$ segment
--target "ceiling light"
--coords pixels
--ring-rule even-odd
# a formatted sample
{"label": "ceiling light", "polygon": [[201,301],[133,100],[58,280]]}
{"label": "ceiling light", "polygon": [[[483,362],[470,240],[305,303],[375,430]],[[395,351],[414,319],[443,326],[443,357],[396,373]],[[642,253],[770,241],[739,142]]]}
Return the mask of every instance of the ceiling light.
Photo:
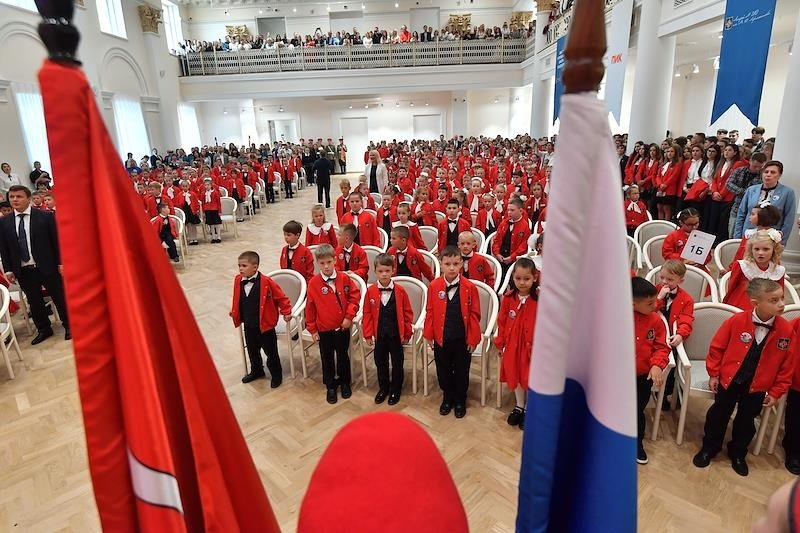
{"label": "ceiling light", "polygon": [[365,4],[362,3],[361,5],[361,9],[364,10],[365,8]]}
{"label": "ceiling light", "polygon": [[674,76],[676,78],[680,78],[681,76],[680,72],[676,69]]}
{"label": "ceiling light", "polygon": [[719,70],[720,66],[720,59],[719,57],[715,57],[713,60],[713,66],[714,70]]}
{"label": "ceiling light", "polygon": [[399,6],[399,3],[395,3],[394,6],[396,8],[400,7]]}
{"label": "ceiling light", "polygon": [[263,14],[263,10],[261,9],[259,9],[259,14]]}
{"label": "ceiling light", "polygon": [[228,114],[228,111],[227,110],[223,110],[223,114]]}
{"label": "ceiling light", "polygon": [[398,102],[396,102],[395,106],[398,107],[400,106],[400,103]]}
{"label": "ceiling light", "polygon": [[351,103],[348,107],[348,109],[352,109],[353,107],[353,106]]}
{"label": "ceiling light", "polygon": [[297,12],[297,8],[295,8],[297,7],[293,8],[293,12],[296,13]]}
{"label": "ceiling light", "polygon": [[426,101],[425,106],[430,106],[430,104],[431,103],[427,102]]}
{"label": "ceiling light", "polygon": [[280,106],[278,111],[282,113],[283,111],[284,113],[284,109],[283,106]]}
{"label": "ceiling light", "polygon": [[693,74],[698,74],[700,73],[700,69],[698,64],[693,64],[692,71]]}
{"label": "ceiling light", "polygon": [[328,10],[326,11],[331,11],[331,9],[329,5],[328,5],[326,9]]}
{"label": "ceiling light", "polygon": [[414,107],[414,103],[412,102],[410,102],[410,107]]}
{"label": "ceiling light", "polygon": [[369,109],[369,105],[367,104],[365,104],[364,107],[364,109]]}
{"label": "ceiling light", "polygon": [[494,103],[496,104],[499,103],[499,98],[495,97],[494,99]]}

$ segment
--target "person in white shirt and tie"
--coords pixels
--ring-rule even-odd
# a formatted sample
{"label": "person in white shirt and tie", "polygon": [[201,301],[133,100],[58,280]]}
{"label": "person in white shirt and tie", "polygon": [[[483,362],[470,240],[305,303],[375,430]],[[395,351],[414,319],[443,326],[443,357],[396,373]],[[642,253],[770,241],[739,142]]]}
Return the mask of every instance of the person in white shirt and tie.
{"label": "person in white shirt and tie", "polygon": [[11,187],[15,185],[23,185],[20,180],[19,176],[15,173],[13,173],[10,164],[4,161],[0,167],[0,190],[5,198]]}

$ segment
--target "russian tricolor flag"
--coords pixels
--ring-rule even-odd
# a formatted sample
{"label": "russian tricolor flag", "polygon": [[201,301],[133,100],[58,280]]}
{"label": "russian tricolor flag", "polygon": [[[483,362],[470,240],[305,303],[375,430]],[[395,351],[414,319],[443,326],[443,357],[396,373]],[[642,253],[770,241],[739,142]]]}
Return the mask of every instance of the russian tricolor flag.
{"label": "russian tricolor flag", "polygon": [[605,105],[593,92],[562,96],[560,136],[557,142],[562,152],[554,169],[548,213],[546,253],[531,366],[520,479],[517,524],[517,532],[559,531],[591,532],[596,531],[636,532],[636,402],[634,341],[631,290],[619,174]]}

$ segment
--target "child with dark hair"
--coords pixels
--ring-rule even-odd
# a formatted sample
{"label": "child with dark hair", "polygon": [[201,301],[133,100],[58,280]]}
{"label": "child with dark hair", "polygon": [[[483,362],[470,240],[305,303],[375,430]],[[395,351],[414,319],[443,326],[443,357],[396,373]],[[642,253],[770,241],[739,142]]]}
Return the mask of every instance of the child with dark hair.
{"label": "child with dark hair", "polygon": [[284,224],[283,228],[284,239],[287,244],[282,250],[279,263],[281,269],[285,269],[294,270],[301,274],[308,282],[314,274],[314,264],[313,255],[307,247],[300,243],[300,236],[302,232],[302,225],[294,219]]}

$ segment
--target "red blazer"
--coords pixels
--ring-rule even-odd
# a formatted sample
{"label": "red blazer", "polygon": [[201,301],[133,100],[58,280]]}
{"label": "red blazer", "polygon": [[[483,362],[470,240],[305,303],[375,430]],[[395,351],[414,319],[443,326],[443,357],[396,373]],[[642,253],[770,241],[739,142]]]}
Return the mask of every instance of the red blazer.
{"label": "red blazer", "polygon": [[335,208],[336,210],[337,220],[340,225],[342,224],[342,218],[344,214],[350,211],[350,207],[349,205],[348,198],[344,196],[339,196],[336,201]]}
{"label": "red blazer", "polygon": [[[301,274],[308,282],[314,274],[314,258],[312,252],[303,245],[298,243],[297,247],[294,251],[292,258],[292,265],[291,269]],[[281,269],[288,269],[288,245],[282,248],[279,263]]]}
{"label": "red blazer", "polygon": [[[630,155],[628,159],[625,170],[624,181],[624,185],[629,185],[633,184],[636,175],[641,165],[642,158],[638,158],[638,154],[637,156]],[[641,162],[637,165],[637,161]]]}
{"label": "red blazer", "polygon": [[[722,303],[730,304],[743,310],[753,309],[749,297],[746,292],[747,285],[750,280],[744,273],[741,265],[744,260],[734,260],[730,266],[730,277],[728,281],[727,291]],[[783,287],[784,283],[785,275],[776,281]],[[779,266],[780,270],[785,270]]]}
{"label": "red blazer", "polygon": [[[519,256],[527,254],[528,249],[528,240],[531,234],[531,230],[529,226],[529,222],[525,217],[521,217],[513,226],[513,234],[511,238],[511,255],[509,256],[513,261]],[[492,242],[492,254],[495,255],[499,254],[503,238],[508,230],[509,219],[504,219],[499,225],[495,236]]]}
{"label": "red blazer", "polygon": [[402,225],[408,228],[410,236],[408,243],[412,245],[417,249],[421,248],[427,250],[427,246],[422,238],[421,233],[418,226],[415,222],[409,221],[408,223],[404,224],[398,221],[393,222],[393,227],[396,227]]}
{"label": "red blazer", "polygon": [[[143,197],[143,200],[147,214],[151,218],[159,215],[158,206],[153,196],[149,194],[145,194]],[[166,203],[170,208],[170,214],[174,214],[174,205],[171,199],[165,193],[160,197],[161,203]]]}
{"label": "red blazer", "polygon": [[677,163],[670,163],[666,171],[662,170],[665,163],[661,163],[657,169],[654,180],[654,184],[657,190],[663,185],[665,188],[664,193],[668,196],[679,196],[681,192],[680,190],[681,182],[681,172],[683,169],[683,165],[682,161]]}
{"label": "red blazer", "polygon": [[[447,300],[445,277],[441,276],[431,282],[427,292],[426,313],[423,336],[427,341],[435,341],[440,347],[443,343],[445,315]],[[466,333],[466,345],[471,346],[477,346],[481,340],[482,332],[480,328],[481,310],[480,298],[476,286],[461,276],[458,288],[459,292],[461,309]]]}
{"label": "red blazer", "polygon": [[235,179],[232,175],[228,175],[228,177],[221,180],[221,185],[227,190],[229,195],[233,198],[233,188],[235,184],[240,199],[244,199],[247,195],[244,183],[242,179],[237,176]]}
{"label": "red blazer", "polygon": [[[274,329],[278,321],[278,315],[290,315],[292,311],[291,302],[276,282],[269,277],[259,272],[259,324],[261,333]],[[242,324],[239,305],[241,295],[241,275],[237,275],[234,280],[233,299],[230,315],[236,328]]]}
{"label": "red blazer", "polygon": [[323,244],[329,244],[335,248],[338,246],[338,239],[332,223],[325,222],[322,227],[317,227],[315,224],[311,223],[306,226],[305,243],[306,246]]}
{"label": "red blazer", "polygon": [[722,197],[722,202],[732,202],[735,198],[735,194],[731,191],[727,189],[726,184],[732,172],[737,169],[748,165],[748,162],[743,160],[733,162],[728,166],[727,170],[723,172],[725,162],[723,159],[718,166],[710,187],[712,195],[715,192],[719,193]]}
{"label": "red blazer", "polygon": [[190,209],[193,214],[199,214],[201,210],[201,205],[197,195],[193,192],[181,192],[176,196],[175,201],[175,205],[182,209],[182,208],[187,202]]}
{"label": "red blazer", "polygon": [[493,289],[495,281],[495,275],[493,269],[484,255],[474,251],[468,262],[464,260],[464,265],[461,272],[463,276],[471,280],[481,281]]}
{"label": "red blazer", "polygon": [[[412,336],[413,314],[413,310],[406,290],[398,283],[393,284],[396,307],[396,316],[398,328],[401,338],[404,343],[408,341]],[[376,332],[381,304],[381,294],[377,282],[368,287],[365,299],[362,327],[363,331],[363,335],[365,339],[371,339],[376,337]]]}
{"label": "red blazer", "polygon": [[321,274],[314,275],[308,283],[307,297],[305,313],[306,321],[306,328],[311,334],[339,329],[345,319],[353,320],[358,312],[360,304],[360,291],[358,285],[343,272],[337,272],[335,280],[335,291],[324,281]]}
{"label": "red blazer", "polygon": [[668,365],[670,349],[666,343],[666,329],[659,313],[655,312],[645,315],[634,311],[636,366],[636,376],[648,375],[651,366],[658,366],[663,369]]}
{"label": "red blazer", "polygon": [[[384,214],[384,208],[381,206],[379,206],[377,211],[376,222],[379,227],[383,227],[385,215]],[[389,219],[393,224],[397,219],[397,211],[396,207],[390,207],[389,214]]]}
{"label": "red blazer", "polygon": [[[358,237],[360,246],[369,245],[380,247],[381,243],[380,235],[378,231],[375,218],[372,214],[362,210],[358,215]],[[354,217],[352,212],[348,212],[343,215],[340,223],[343,225],[349,223],[353,223]]]}
{"label": "red blazer", "polygon": [[[635,180],[636,183],[643,182],[640,188],[644,191],[650,190],[653,186],[657,172],[661,166],[658,161],[653,161],[645,157],[641,164],[638,165],[638,169],[636,173]],[[648,167],[651,162],[652,164]]]}
{"label": "red blazer", "polygon": [[[672,259],[683,260],[680,256],[688,240],[689,235],[680,228],[678,228],[667,235],[662,244],[662,256],[665,260]],[[713,254],[709,254],[704,264],[708,264]]]}
{"label": "red blazer", "polygon": [[[408,267],[412,277],[421,280],[423,276],[430,281],[433,281],[434,277],[433,271],[421,253],[409,242],[406,248],[406,254],[404,262],[408,262]],[[387,254],[392,256],[395,260],[395,265],[399,264],[397,256],[398,252],[396,247],[392,246],[387,250]],[[396,269],[393,275],[396,275]]]}
{"label": "red blazer", "polygon": [[507,383],[509,389],[515,389],[518,384],[527,389],[531,356],[538,302],[530,295],[524,305],[520,306],[519,295],[513,292],[507,292],[501,299],[500,309],[497,318],[498,329],[494,342],[503,355],[500,367],[500,380]]}
{"label": "red blazer", "polygon": [[[772,327],[767,336],[749,392],[767,392],[772,398],[779,399],[790,386],[795,369],[794,353],[795,349],[794,331],[792,325],[781,316],[776,316]],[[752,320],[753,310],[746,310],[724,321],[712,340],[706,360],[707,371],[710,377],[719,377],[721,386],[728,388],[755,338],[755,327]]]}
{"label": "red blazer", "polygon": [[415,201],[411,206],[411,218],[415,220],[418,224],[427,226],[436,227],[437,223],[435,212],[431,203],[427,202],[421,204]]}
{"label": "red blazer", "polygon": [[218,189],[215,187],[211,190],[210,201],[206,201],[206,191],[204,190],[201,194],[199,198],[202,206],[203,211],[221,211],[221,197]]}
{"label": "red blazer", "polygon": [[797,336],[800,334],[800,318],[796,318],[791,323],[796,341],[794,344],[794,362],[795,360],[793,377],[791,387],[792,390],[800,391],[800,354],[798,354],[798,346],[800,346],[800,337]]}
{"label": "red blazer", "polygon": [[[678,286],[676,295],[671,304],[669,314],[666,318],[669,326],[669,331],[675,334],[681,335],[684,339],[688,338],[692,331],[694,318],[693,311],[694,299],[682,288]],[[660,298],[657,302],[657,309],[662,311],[664,304],[664,300]],[[660,292],[663,286],[662,284],[658,284],[655,288]],[[673,325],[676,325],[675,331],[672,331]]]}
{"label": "red blazer", "polygon": [[434,210],[442,213],[446,213],[446,205],[452,195],[448,195],[444,200],[437,199],[439,198],[434,199],[431,203],[432,207]]}
{"label": "red blazer", "polygon": [[[161,230],[163,223],[161,215],[155,217],[155,219],[151,221],[151,224],[156,231],[156,235],[160,235]],[[168,219],[171,232],[173,238],[178,238],[178,234],[175,222],[172,218]]]}
{"label": "red blazer", "polygon": [[342,246],[337,247],[335,251],[336,257],[336,270],[341,272],[350,271],[359,276],[366,281],[367,280],[370,267],[368,257],[365,251],[358,244],[353,243],[351,250],[349,265],[349,269],[345,269],[345,252]]}
{"label": "red blazer", "polygon": [[481,209],[478,213],[476,219],[476,226],[481,232],[486,233],[490,218],[493,223],[493,228],[498,228],[503,216],[492,208],[491,210]]}
{"label": "red blazer", "polygon": [[299,171],[296,166],[296,164],[291,161],[287,161],[285,165],[279,160],[272,162],[269,168],[269,175],[274,183],[274,172],[278,172],[282,181],[286,181],[293,182],[294,173]]}
{"label": "red blazer", "polygon": [[[445,247],[447,240],[448,225],[449,223],[447,217],[438,223],[438,250],[440,254]],[[463,232],[471,230],[471,223],[462,217],[456,218],[456,236]]]}
{"label": "red blazer", "polygon": [[628,209],[632,202],[629,200],[625,200],[624,203],[626,226],[627,228],[634,229],[648,220],[647,211],[648,213],[647,207],[642,201],[638,201],[637,204],[641,212],[637,213],[633,210]]}

